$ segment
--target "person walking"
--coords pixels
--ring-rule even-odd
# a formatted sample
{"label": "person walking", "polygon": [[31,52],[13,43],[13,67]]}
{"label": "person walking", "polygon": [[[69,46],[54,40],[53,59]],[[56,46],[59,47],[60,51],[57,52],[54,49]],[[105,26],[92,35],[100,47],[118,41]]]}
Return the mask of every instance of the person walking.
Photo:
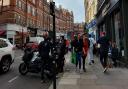
{"label": "person walking", "polygon": [[99,47],[100,57],[100,61],[104,69],[103,72],[105,73],[106,72],[108,67],[107,64],[107,60],[109,47],[109,40],[106,36],[106,34],[107,33],[103,32],[102,31],[101,36],[98,40],[97,42]]}
{"label": "person walking", "polygon": [[94,64],[93,52],[95,41],[93,37],[92,38],[91,34],[89,34],[89,38],[90,44],[88,52],[88,56],[89,64],[90,66],[93,62]]}
{"label": "person walking", "polygon": [[48,34],[44,34],[44,41],[40,42],[39,47],[38,46],[39,53],[41,57],[42,61],[41,68],[41,79],[42,81],[40,82],[45,82],[44,72],[45,64],[49,61],[47,61],[49,58],[49,54],[51,49],[51,45],[48,38]]}
{"label": "person walking", "polygon": [[76,35],[73,43],[73,44],[75,52],[76,52],[76,71],[79,63],[79,72],[81,72],[81,63],[82,53],[83,45],[83,41],[80,35],[81,34],[78,34],[78,38]]}
{"label": "person walking", "polygon": [[85,64],[85,60],[87,56],[88,51],[90,44],[90,42],[87,36],[87,34],[83,34],[83,47],[82,52],[83,50],[82,54],[83,64],[83,71],[86,72]]}
{"label": "person walking", "polygon": [[114,67],[117,67],[117,61],[119,57],[119,52],[115,42],[112,43],[111,56],[112,60],[114,64],[113,63]]}
{"label": "person walking", "polygon": [[64,58],[66,47],[66,41],[64,37],[65,36],[61,36],[60,43],[59,42],[60,46],[60,52],[59,57],[57,62],[58,66],[58,72],[60,73],[64,72],[64,66],[65,56]]}

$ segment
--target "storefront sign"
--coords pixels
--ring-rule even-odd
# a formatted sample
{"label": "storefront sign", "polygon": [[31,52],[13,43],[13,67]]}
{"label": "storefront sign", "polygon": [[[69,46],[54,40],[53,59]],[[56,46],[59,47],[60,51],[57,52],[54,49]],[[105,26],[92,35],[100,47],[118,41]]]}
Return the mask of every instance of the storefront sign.
{"label": "storefront sign", "polygon": [[95,26],[96,24],[96,19],[92,20],[86,27],[88,29],[89,29]]}
{"label": "storefront sign", "polygon": [[102,11],[102,17],[104,17],[107,13],[110,7],[111,7],[111,3],[108,3],[104,8]]}

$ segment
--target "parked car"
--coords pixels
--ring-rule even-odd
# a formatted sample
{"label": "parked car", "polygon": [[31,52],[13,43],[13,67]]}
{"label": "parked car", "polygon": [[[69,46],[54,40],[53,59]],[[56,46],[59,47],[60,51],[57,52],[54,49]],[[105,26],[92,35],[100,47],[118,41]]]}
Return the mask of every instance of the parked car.
{"label": "parked car", "polygon": [[5,72],[9,71],[10,67],[14,60],[15,54],[14,56],[15,51],[14,53],[15,48],[9,41],[9,40],[2,38],[0,38],[0,72],[6,73]]}

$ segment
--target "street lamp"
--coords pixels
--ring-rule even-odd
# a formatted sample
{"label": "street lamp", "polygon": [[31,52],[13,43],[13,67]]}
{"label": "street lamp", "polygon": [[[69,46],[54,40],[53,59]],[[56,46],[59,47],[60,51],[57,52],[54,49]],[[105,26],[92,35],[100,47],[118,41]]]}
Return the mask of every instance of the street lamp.
{"label": "street lamp", "polygon": [[50,15],[53,16],[53,43],[55,43],[56,37],[56,33],[55,28],[56,30],[55,25],[55,2],[51,1],[50,2]]}
{"label": "street lamp", "polygon": [[[55,47],[56,39],[56,31],[55,28],[56,30],[55,26],[56,28],[55,23],[55,2],[54,2],[51,0],[50,3],[50,15],[53,16],[53,43]],[[56,89],[56,63],[54,59],[54,71],[53,84],[53,89]]]}

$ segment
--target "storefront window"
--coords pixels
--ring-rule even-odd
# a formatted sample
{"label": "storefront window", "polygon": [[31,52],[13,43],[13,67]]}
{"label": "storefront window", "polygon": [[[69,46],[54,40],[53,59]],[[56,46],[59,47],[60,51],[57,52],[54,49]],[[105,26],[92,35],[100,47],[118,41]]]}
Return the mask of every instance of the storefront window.
{"label": "storefront window", "polygon": [[124,50],[124,32],[122,28],[121,30],[121,25],[120,12],[119,12],[114,15],[114,20],[115,34],[115,38],[117,46],[118,47],[120,51]]}

